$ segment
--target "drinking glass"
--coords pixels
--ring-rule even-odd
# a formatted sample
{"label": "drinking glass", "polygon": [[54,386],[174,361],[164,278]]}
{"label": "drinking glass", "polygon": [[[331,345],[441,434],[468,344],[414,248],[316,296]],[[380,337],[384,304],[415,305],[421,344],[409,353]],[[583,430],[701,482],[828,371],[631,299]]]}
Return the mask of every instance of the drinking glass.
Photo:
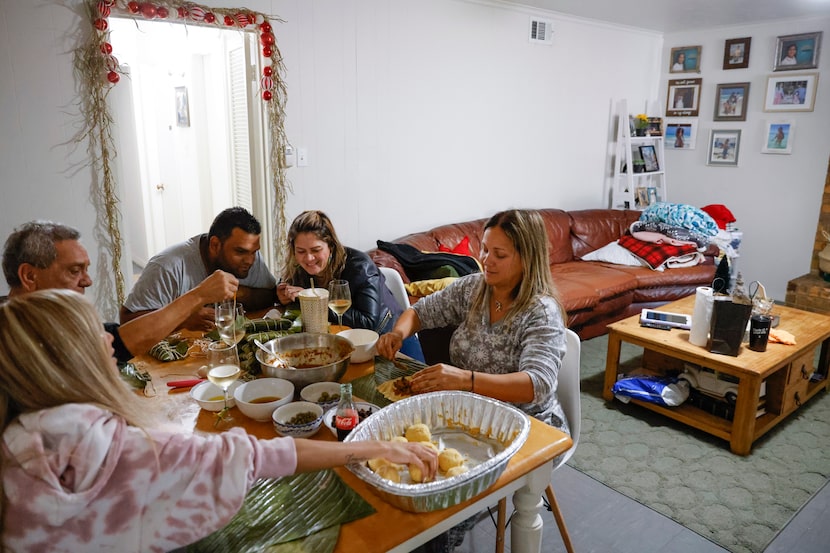
{"label": "drinking glass", "polygon": [[229,345],[223,342],[214,342],[209,345],[208,352],[208,370],[207,377],[211,382],[219,387],[223,390],[224,408],[217,415],[218,419],[217,424],[220,420],[226,423],[231,423],[233,419],[229,412],[228,399],[228,390],[232,383],[237,380],[241,372],[240,364],[237,349],[235,344]]}
{"label": "drinking glass", "polygon": [[236,345],[245,335],[244,325],[245,318],[243,305],[233,300],[226,300],[216,305],[215,310],[215,323],[221,340],[226,344],[231,346]]}
{"label": "drinking glass", "polygon": [[338,325],[342,327],[342,315],[350,308],[352,303],[351,298],[349,284],[347,280],[332,280],[329,285],[328,307],[338,316]]}

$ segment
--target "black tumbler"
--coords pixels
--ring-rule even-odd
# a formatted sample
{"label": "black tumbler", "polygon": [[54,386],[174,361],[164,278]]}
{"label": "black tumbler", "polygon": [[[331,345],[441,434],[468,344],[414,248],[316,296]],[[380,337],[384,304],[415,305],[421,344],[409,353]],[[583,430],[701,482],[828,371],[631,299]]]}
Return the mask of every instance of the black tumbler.
{"label": "black tumbler", "polygon": [[750,320],[749,349],[759,352],[766,351],[771,324],[771,317],[764,315],[753,315]]}

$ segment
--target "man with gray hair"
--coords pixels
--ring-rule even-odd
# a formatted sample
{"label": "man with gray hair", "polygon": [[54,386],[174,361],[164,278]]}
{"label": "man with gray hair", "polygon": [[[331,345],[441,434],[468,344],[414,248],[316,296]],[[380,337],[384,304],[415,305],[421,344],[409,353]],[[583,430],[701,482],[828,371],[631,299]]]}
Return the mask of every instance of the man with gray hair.
{"label": "man with gray hair", "polygon": [[[80,233],[72,227],[49,221],[32,221],[24,224],[15,229],[6,241],[2,261],[3,272],[10,289],[9,297],[39,290],[54,288],[69,289],[83,294],[86,288],[93,284],[88,272],[90,261],[86,250],[80,242]],[[238,287],[238,280],[231,274],[218,269],[197,286],[163,308],[137,318],[120,326],[116,323],[104,323],[105,329],[113,335],[117,359],[121,362],[126,362],[136,354],[144,353],[177,328],[189,317],[205,305],[233,297]]]}

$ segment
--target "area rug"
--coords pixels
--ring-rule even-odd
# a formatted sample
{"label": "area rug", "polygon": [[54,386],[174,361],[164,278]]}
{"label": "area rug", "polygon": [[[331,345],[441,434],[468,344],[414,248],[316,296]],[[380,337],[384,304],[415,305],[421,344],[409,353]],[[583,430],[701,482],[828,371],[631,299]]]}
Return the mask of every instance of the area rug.
{"label": "area rug", "polygon": [[[749,456],[738,456],[730,453],[728,443],[635,405],[603,401],[602,392],[608,338],[604,336],[582,342],[582,427],[579,446],[568,464],[596,480],[668,517],[734,553],[760,553],[806,501],[824,485],[830,473],[830,397],[822,392],[755,443]],[[641,349],[623,343],[621,361],[628,366],[637,366]]]}

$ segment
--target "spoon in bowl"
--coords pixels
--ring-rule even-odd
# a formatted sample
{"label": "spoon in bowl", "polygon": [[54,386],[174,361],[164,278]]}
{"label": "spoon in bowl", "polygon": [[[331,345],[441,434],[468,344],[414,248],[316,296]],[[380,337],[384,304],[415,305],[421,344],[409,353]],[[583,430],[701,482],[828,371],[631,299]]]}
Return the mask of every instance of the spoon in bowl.
{"label": "spoon in bowl", "polygon": [[273,356],[275,359],[272,363],[273,365],[278,366],[282,368],[288,368],[289,366],[287,362],[276,352],[270,349],[257,339],[255,338],[253,341],[257,347],[266,352],[269,356]]}

